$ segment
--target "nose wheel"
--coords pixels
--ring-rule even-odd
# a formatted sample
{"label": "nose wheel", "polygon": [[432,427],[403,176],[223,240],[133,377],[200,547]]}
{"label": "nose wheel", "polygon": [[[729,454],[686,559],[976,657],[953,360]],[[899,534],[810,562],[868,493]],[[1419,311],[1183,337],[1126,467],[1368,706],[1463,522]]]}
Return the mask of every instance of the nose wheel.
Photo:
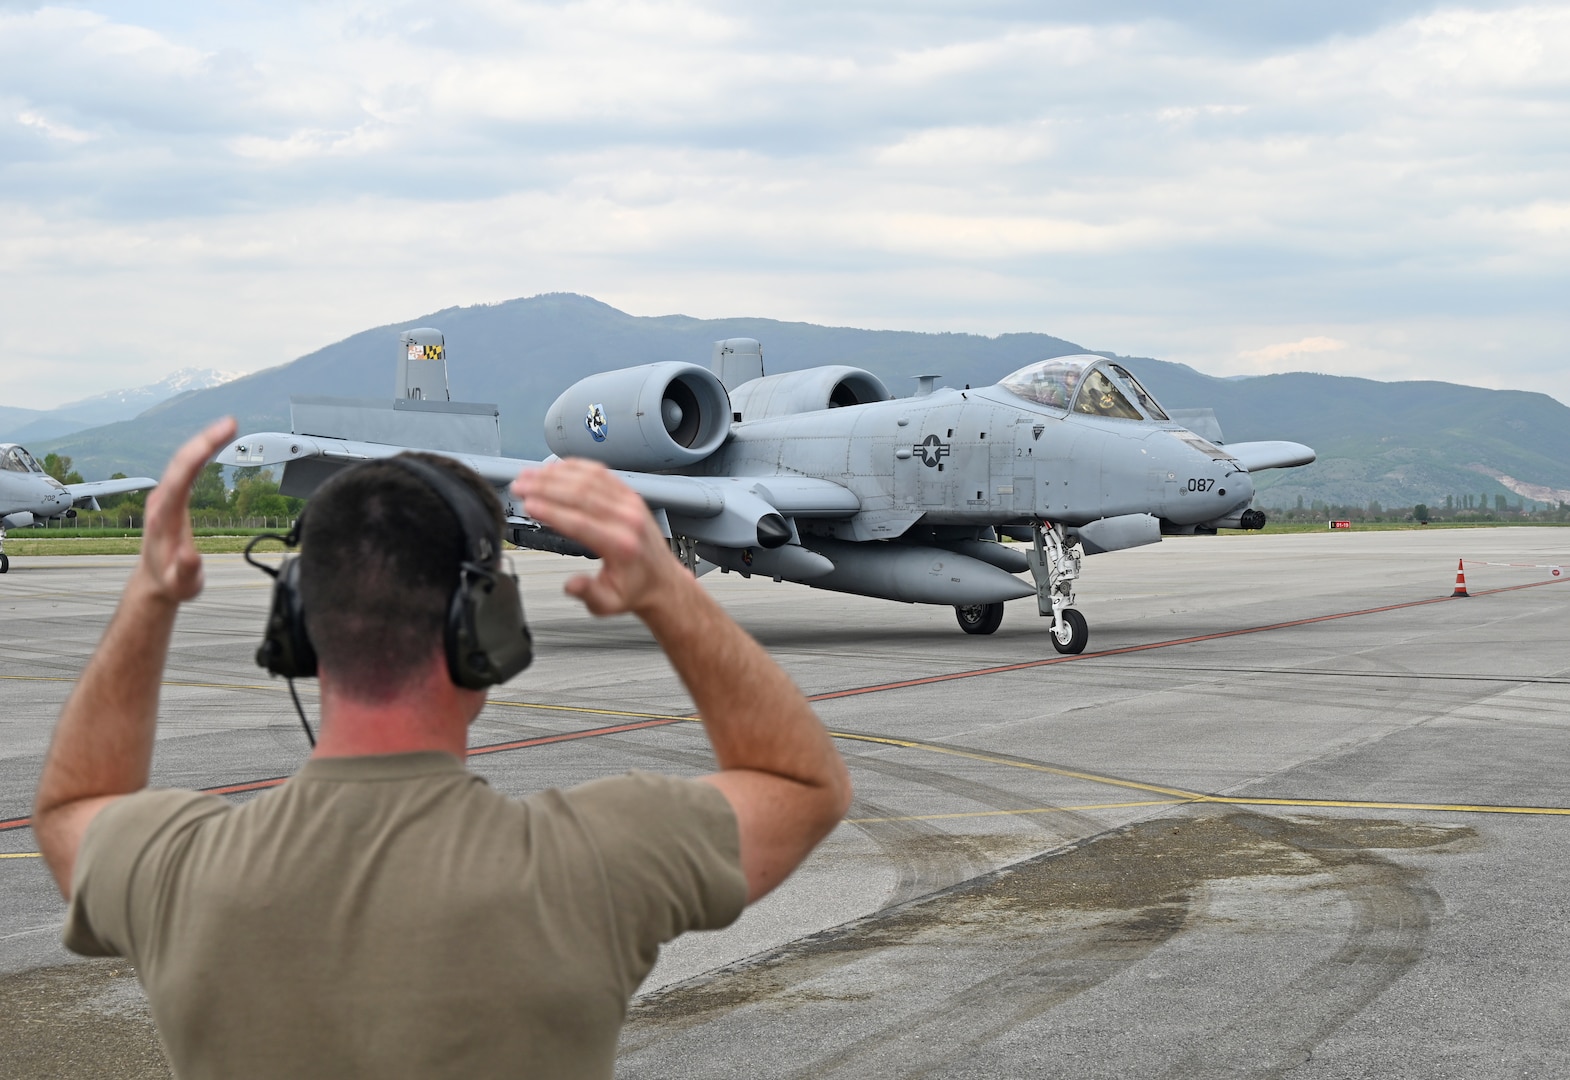
{"label": "nose wheel", "polygon": [[978,635],[988,635],[994,633],[1001,624],[1004,611],[1004,603],[997,603],[956,606],[955,611],[958,624],[967,634]]}
{"label": "nose wheel", "polygon": [[1071,541],[1062,526],[1036,521],[1033,525],[1033,548],[1026,553],[1027,563],[1036,585],[1039,613],[1052,621],[1049,635],[1057,652],[1072,655],[1082,653],[1088,642],[1088,625],[1082,614],[1070,606],[1074,603],[1074,582],[1079,575],[1083,557],[1083,547],[1075,540]]}
{"label": "nose wheel", "polygon": [[1082,614],[1075,609],[1070,608],[1061,610],[1059,622],[1049,632],[1054,647],[1059,654],[1073,655],[1082,653],[1088,642],[1089,633],[1087,621]]}

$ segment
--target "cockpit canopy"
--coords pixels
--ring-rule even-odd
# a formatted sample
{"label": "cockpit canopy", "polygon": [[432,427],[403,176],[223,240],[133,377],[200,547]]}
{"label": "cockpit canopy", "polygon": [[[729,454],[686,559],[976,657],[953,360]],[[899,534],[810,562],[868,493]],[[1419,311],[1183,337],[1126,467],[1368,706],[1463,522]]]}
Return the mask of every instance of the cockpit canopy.
{"label": "cockpit canopy", "polygon": [[17,445],[4,446],[0,444],[0,470],[24,473],[43,474],[44,471],[26,449]]}
{"label": "cockpit canopy", "polygon": [[1002,380],[1000,386],[1027,401],[1050,408],[1090,415],[1122,419],[1169,421],[1168,415],[1130,372],[1119,364],[1093,354],[1050,358],[1019,370]]}

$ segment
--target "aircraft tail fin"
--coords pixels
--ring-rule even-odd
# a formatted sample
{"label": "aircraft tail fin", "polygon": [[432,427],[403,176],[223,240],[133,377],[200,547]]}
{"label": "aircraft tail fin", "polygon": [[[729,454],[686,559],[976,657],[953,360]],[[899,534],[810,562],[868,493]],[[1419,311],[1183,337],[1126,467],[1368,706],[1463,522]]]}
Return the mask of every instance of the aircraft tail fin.
{"label": "aircraft tail fin", "polygon": [[733,338],[714,342],[710,368],[729,392],[743,384],[763,377],[764,373],[761,343],[754,339],[746,338]]}
{"label": "aircraft tail fin", "polygon": [[403,400],[450,401],[451,397],[447,375],[444,334],[435,328],[414,328],[401,333],[395,397]]}

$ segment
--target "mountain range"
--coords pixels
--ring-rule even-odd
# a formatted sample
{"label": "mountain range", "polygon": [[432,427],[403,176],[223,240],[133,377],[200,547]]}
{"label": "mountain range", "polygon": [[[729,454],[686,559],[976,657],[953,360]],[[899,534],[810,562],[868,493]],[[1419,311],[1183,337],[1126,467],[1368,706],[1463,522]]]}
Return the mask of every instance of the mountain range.
{"label": "mountain range", "polygon": [[[501,412],[503,454],[535,458],[546,454],[541,425],[548,405],[573,381],[595,372],[671,359],[707,364],[714,340],[753,337],[763,342],[766,371],[778,372],[831,363],[865,368],[880,376],[897,396],[912,392],[916,375],[939,373],[945,386],[985,385],[1043,357],[1095,351],[1045,334],[980,335],[866,330],[755,318],[699,319],[683,316],[634,317],[584,295],[555,293],[490,305],[451,308],[364,331],[275,368],[172,395],[131,418],[42,438],[32,451],[69,454],[85,477],[106,476],[113,471],[156,474],[181,438],[215,416],[235,414],[243,431],[288,430],[290,394],[392,398],[400,331],[417,326],[435,326],[445,334],[452,399],[496,403]],[[1332,504],[1407,506],[1466,494],[1544,502],[1570,501],[1570,409],[1547,395],[1423,381],[1395,383],[1305,372],[1223,379],[1154,358],[1118,357],[1169,410],[1212,408],[1226,440],[1288,439],[1314,446],[1320,459],[1309,467],[1261,474],[1259,505],[1270,507],[1317,500]]]}
{"label": "mountain range", "polygon": [[238,373],[222,372],[215,369],[184,368],[152,384],[134,388],[115,390],[74,401],[50,410],[40,410],[0,406],[0,442],[35,443],[57,438],[102,425],[135,418],[147,410],[176,396],[220,385],[239,377]]}

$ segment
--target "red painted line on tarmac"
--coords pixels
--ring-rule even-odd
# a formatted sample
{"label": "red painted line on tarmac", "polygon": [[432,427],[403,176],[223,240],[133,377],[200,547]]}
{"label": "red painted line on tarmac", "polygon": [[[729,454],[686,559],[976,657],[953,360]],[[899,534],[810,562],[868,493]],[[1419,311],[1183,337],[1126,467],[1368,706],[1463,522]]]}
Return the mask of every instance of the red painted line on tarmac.
{"label": "red painted line on tarmac", "polygon": [[[528,739],[479,746],[468,749],[468,756],[478,756],[546,744],[571,741],[685,722],[686,717],[653,719],[632,723],[588,729]],[[289,777],[281,776],[257,780],[197,789],[204,793],[231,795],[267,789],[281,785]],[[0,820],[0,833],[28,827],[32,824],[30,816]]]}
{"label": "red painted line on tarmac", "polygon": [[671,717],[651,719],[637,722],[507,742],[484,745],[470,748],[466,755],[471,757],[548,744],[564,742],[671,725],[688,721],[697,717]]}
{"label": "red painted line on tarmac", "polygon": [[1472,592],[1470,597],[1443,596],[1252,627],[1168,640],[1075,655],[1065,655],[1006,665],[1002,665],[811,695],[809,701],[822,701],[990,675],[1014,672],[1060,664],[1136,653],[1180,645],[1218,640],[1342,619],[1412,608],[1459,599],[1482,596],[1566,582],[1552,580]]}
{"label": "red painted line on tarmac", "polygon": [[[1081,654],[1060,656],[810,695],[808,701],[818,702],[965,679],[1034,669],[1059,664],[1132,654],[1187,644],[1205,642],[1411,608],[1462,599],[1468,599],[1550,585],[1570,584],[1570,579],[1555,579],[1471,592],[1470,597],[1443,596],[1251,627]],[[468,750],[468,757],[673,725],[692,717],[654,719],[474,747]],[[235,794],[275,787],[288,777],[276,777],[201,789],[205,793]],[[0,819],[0,833],[31,826],[31,817]]]}

